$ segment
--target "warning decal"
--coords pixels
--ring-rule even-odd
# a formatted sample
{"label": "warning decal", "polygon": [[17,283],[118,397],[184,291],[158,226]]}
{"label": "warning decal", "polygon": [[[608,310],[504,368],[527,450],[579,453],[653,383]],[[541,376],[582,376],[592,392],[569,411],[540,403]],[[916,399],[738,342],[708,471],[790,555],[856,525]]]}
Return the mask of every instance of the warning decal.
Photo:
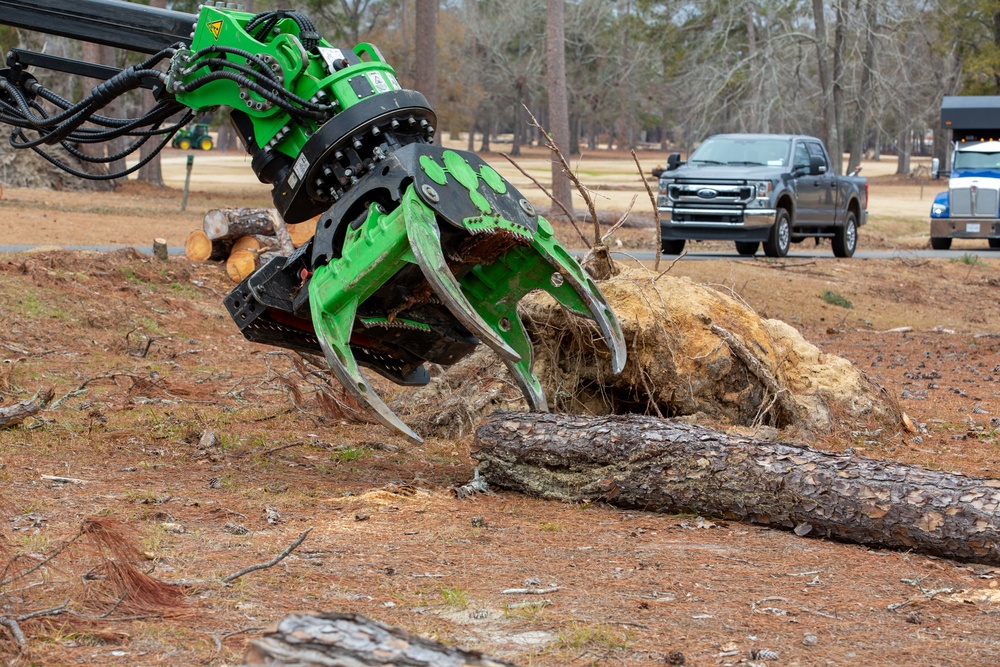
{"label": "warning decal", "polygon": [[208,28],[217,41],[219,37],[222,29],[223,24],[223,20],[217,20],[211,22],[207,24]]}

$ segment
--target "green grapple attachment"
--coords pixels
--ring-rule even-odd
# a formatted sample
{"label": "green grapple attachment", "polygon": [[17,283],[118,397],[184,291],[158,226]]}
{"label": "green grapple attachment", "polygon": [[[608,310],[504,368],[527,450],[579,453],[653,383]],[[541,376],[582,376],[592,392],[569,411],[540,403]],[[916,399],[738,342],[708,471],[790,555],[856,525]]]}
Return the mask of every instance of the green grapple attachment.
{"label": "green grapple attachment", "polygon": [[[421,439],[393,414],[361,373],[365,367],[403,386],[425,385],[430,379],[426,364],[453,365],[484,343],[500,357],[514,375],[532,410],[548,409],[544,393],[532,370],[532,346],[517,313],[518,302],[533,289],[545,290],[572,312],[594,319],[610,349],[612,369],[619,373],[626,360],[620,325],[595,284],[554,237],[551,227],[513,186],[476,155],[433,145],[437,116],[421,93],[401,88],[392,68],[373,45],[340,48],[323,39],[307,16],[290,9],[251,14],[230,3],[205,3],[196,15],[104,0],[0,0],[0,22],[119,45],[153,55],[141,64],[121,70],[14,49],[0,75],[0,98],[15,129],[11,144],[25,149],[60,143],[86,158],[71,142],[94,143],[95,131],[80,128],[88,119],[107,128],[98,135],[135,140],[123,155],[137,151],[149,137],[162,137],[156,152],[198,113],[226,107],[260,181],[270,185],[274,206],[287,224],[317,218],[315,236],[288,256],[276,257],[248,277],[224,299],[230,314],[248,340],[323,355],[343,386],[384,425],[417,443]],[[36,65],[106,80],[75,106],[43,88],[25,67]],[[155,91],[156,105],[137,119],[110,119],[95,114],[117,98],[142,87]],[[44,105],[63,107],[52,113],[27,113]],[[108,26],[134,26],[135,30],[112,30]]]}
{"label": "green grapple attachment", "polygon": [[273,185],[273,200],[287,223],[319,215],[316,236],[290,257],[276,259],[246,279],[226,300],[231,314],[249,339],[305,351],[321,351],[340,383],[384,425],[417,443],[421,439],[395,416],[360,372],[363,366],[405,386],[429,382],[426,363],[452,365],[483,343],[493,350],[513,373],[532,410],[547,410],[545,395],[532,370],[532,346],[516,312],[519,300],[531,290],[544,289],[572,312],[595,319],[610,348],[613,370],[619,373],[626,360],[621,328],[596,285],[554,237],[550,226],[511,184],[476,155],[433,145],[436,116],[420,93],[401,89],[392,69],[373,46],[362,44],[351,50],[335,48],[317,35],[309,19],[292,11],[255,15],[204,6],[188,49],[177,51],[171,71],[171,86],[179,101],[196,110],[224,104],[231,106],[234,123],[247,142],[259,179]]}

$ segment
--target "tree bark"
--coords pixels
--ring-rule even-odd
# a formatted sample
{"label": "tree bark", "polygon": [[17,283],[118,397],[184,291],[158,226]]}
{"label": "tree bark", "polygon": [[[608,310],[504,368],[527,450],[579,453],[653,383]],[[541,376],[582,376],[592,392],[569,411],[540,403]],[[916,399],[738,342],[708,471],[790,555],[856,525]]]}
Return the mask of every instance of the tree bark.
{"label": "tree bark", "polygon": [[436,40],[438,7],[440,0],[415,0],[415,34],[414,45],[416,53],[415,62],[415,76],[418,89],[433,107],[437,101],[437,44]]}
{"label": "tree bark", "polygon": [[[137,180],[147,183],[156,187],[166,187],[162,175],[161,154],[156,154],[152,159],[141,167],[137,173]],[[140,147],[139,152],[140,160],[147,158],[155,149],[163,138],[159,136],[151,136]],[[162,9],[166,8],[166,0],[150,0],[149,6]],[[167,123],[173,122],[168,119]]]}
{"label": "tree bark", "polygon": [[37,392],[30,400],[23,401],[7,407],[0,407],[0,428],[14,426],[43,409],[50,403],[54,396],[54,389]]}
{"label": "tree bark", "polygon": [[[564,0],[547,0],[546,50],[547,54],[547,77],[549,104],[549,118],[550,134],[556,147],[568,158],[569,142],[569,122],[565,56],[565,39]],[[572,189],[569,177],[563,170],[560,160],[553,156],[551,169],[552,179],[552,197],[564,207],[566,211],[573,212]]]}
{"label": "tree bark", "polygon": [[493,486],[564,501],[605,501],[620,506],[660,512],[692,512],[765,525],[850,542],[942,556],[962,561],[1000,564],[1000,480],[970,477],[847,454],[824,452],[800,445],[733,436],[702,427],[636,415],[599,417],[501,412],[494,413],[478,428],[472,452],[482,476]]}
{"label": "tree bark", "polygon": [[510,663],[486,656],[481,653],[448,646],[369,619],[357,614],[326,612],[314,615],[292,614],[271,625],[259,639],[253,640],[244,658],[244,667],[262,665],[279,666],[340,665],[358,667],[372,666],[423,667],[515,667]]}
{"label": "tree bark", "polygon": [[240,208],[210,209],[205,215],[203,221],[203,229],[208,238],[214,240],[229,238],[233,239],[254,234],[275,235],[274,221],[277,217],[276,212],[272,209]]}

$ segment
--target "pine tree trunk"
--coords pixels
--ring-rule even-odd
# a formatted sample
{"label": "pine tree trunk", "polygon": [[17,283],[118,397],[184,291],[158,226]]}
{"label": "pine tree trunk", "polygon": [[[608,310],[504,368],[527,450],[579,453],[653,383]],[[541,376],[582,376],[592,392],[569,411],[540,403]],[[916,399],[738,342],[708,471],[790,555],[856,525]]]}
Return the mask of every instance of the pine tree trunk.
{"label": "pine tree trunk", "polygon": [[472,452],[482,476],[492,486],[565,501],[604,501],[620,506],[660,512],[698,512],[706,515],[763,524],[808,535],[995,565],[1000,564],[1000,480],[970,477],[852,455],[819,451],[805,446],[733,436],[702,427],[636,415],[600,417],[495,412],[478,428]]}
{"label": "pine tree trunk", "polygon": [[[554,143],[567,159],[569,158],[569,121],[565,56],[565,37],[564,0],[547,0],[546,50],[547,60],[547,79],[549,103],[550,134]],[[562,204],[566,211],[573,212],[572,190],[569,176],[565,174],[558,159],[552,159],[552,197]]]}

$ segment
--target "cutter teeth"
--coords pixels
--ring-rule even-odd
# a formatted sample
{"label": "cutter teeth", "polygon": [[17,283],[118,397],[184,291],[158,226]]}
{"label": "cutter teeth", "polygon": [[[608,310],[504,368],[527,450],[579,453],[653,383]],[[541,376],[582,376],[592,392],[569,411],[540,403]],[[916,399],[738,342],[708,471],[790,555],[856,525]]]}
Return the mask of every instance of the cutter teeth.
{"label": "cutter teeth", "polygon": [[399,329],[429,332],[432,330],[430,326],[424,323],[412,320],[396,317],[392,319],[376,317],[364,318],[359,318],[359,320],[366,329]]}

